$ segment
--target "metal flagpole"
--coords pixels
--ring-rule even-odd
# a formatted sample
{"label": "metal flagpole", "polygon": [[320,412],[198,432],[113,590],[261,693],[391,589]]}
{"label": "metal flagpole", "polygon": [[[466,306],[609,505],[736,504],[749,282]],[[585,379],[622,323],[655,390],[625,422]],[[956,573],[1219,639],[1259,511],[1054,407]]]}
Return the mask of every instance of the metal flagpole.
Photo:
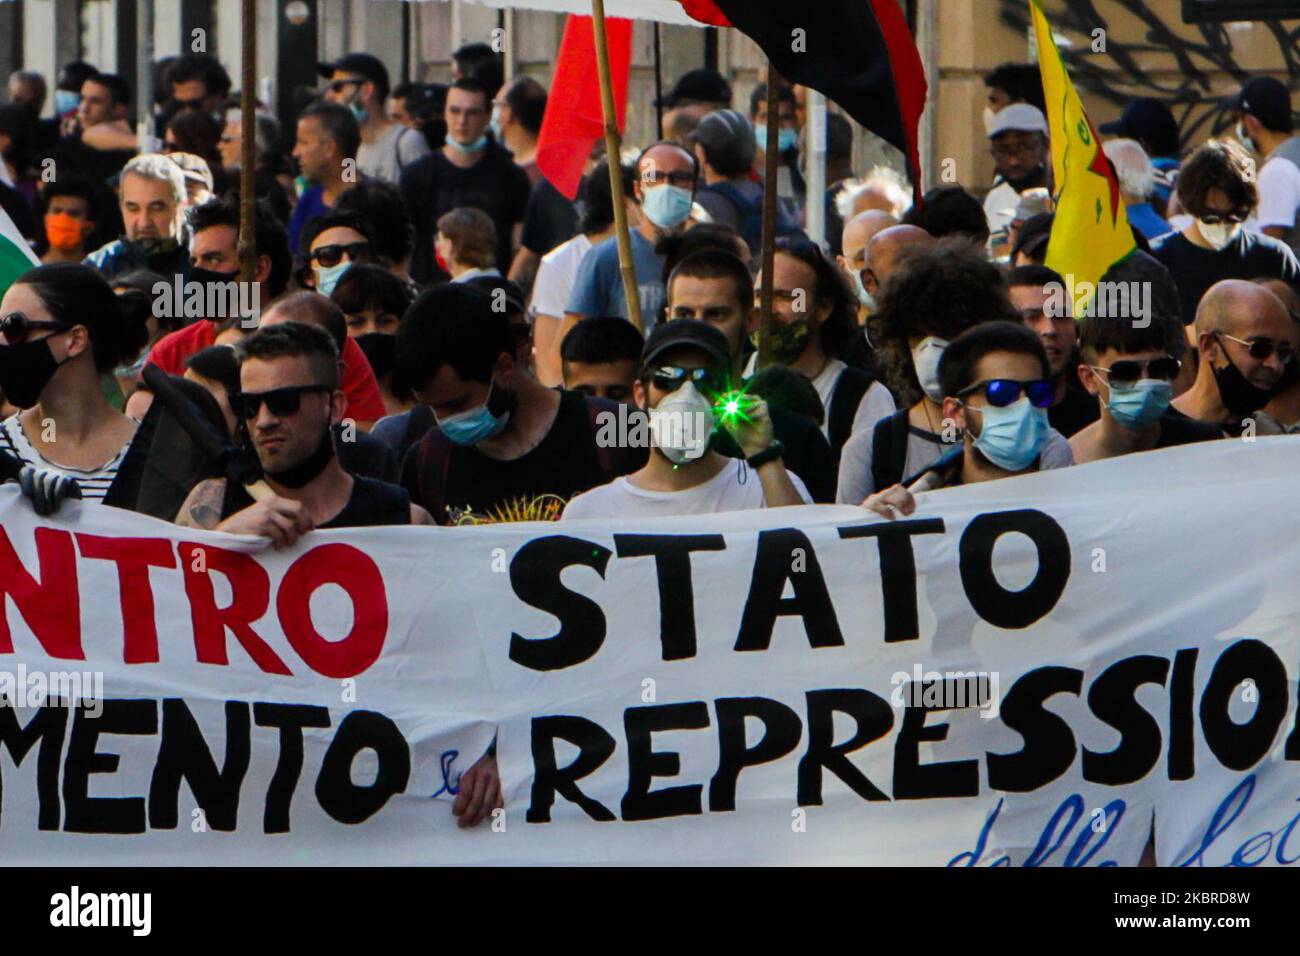
{"label": "metal flagpole", "polygon": [[240,225],[237,248],[240,262],[240,282],[252,282],[256,271],[256,252],[254,218],[256,161],[255,142],[256,28],[256,0],[242,0],[241,129]]}
{"label": "metal flagpole", "polygon": [[661,24],[657,21],[653,23],[654,57],[655,104],[656,112],[656,138],[663,136],[663,122],[662,57]]}
{"label": "metal flagpole", "polygon": [[809,88],[807,102],[807,139],[810,153],[807,174],[806,227],[809,238],[825,248],[826,236],[825,195],[827,188],[827,109],[825,95]]}
{"label": "metal flagpole", "polygon": [[756,366],[758,371],[767,366],[770,360],[770,332],[773,321],[774,281],[773,277],[775,230],[777,216],[777,182],[779,166],[779,89],[783,80],[769,60],[768,75],[763,218],[762,223],[762,275],[760,289],[760,312],[761,328]]}
{"label": "metal flagpole", "polygon": [[592,19],[605,130],[606,148],[610,178],[621,273],[627,304],[629,319],[638,330],[645,332],[633,259],[629,228],[625,207],[621,162],[621,139],[617,123],[617,113],[612,84],[603,0],[592,0]]}
{"label": "metal flagpole", "polygon": [[137,41],[137,135],[140,152],[148,152],[153,149],[154,129],[153,101],[154,0],[140,0],[136,10]]}

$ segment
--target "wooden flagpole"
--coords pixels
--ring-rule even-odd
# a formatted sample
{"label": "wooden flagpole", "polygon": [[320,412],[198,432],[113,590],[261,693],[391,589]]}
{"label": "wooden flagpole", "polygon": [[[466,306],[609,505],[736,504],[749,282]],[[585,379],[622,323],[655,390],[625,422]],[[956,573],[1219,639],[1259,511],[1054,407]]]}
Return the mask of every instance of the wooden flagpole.
{"label": "wooden flagpole", "polygon": [[256,160],[255,96],[256,74],[256,0],[242,0],[241,127],[240,224],[237,247],[240,264],[239,278],[241,282],[252,282],[256,272],[257,255],[254,224]]}
{"label": "wooden flagpole", "polygon": [[621,137],[618,129],[610,63],[603,0],[592,0],[593,29],[604,120],[606,147],[621,274],[627,303],[629,319],[638,330],[644,332],[644,327],[625,205],[621,161]]}
{"label": "wooden flagpole", "polygon": [[779,92],[782,79],[769,60],[767,91],[767,109],[763,214],[760,299],[760,316],[761,328],[756,366],[759,371],[770,363],[770,332],[773,320],[774,280],[773,276],[775,231],[777,217],[779,156]]}

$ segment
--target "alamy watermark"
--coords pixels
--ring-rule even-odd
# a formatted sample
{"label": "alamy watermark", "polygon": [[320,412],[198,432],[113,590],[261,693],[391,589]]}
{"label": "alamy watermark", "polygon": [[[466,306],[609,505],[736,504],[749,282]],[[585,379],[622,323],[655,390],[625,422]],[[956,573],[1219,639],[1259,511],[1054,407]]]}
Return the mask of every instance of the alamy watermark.
{"label": "alamy watermark", "polygon": [[1087,304],[1079,318],[1090,316],[1101,318],[1132,318],[1134,328],[1146,328],[1150,325],[1152,312],[1152,283],[1143,281],[1112,282],[1102,281],[1095,283],[1076,281],[1074,274],[1066,274],[1064,283],[1050,282],[1043,287],[1047,297],[1043,307],[1045,315],[1054,318],[1074,316],[1074,304],[1085,299]]}
{"label": "alamy watermark", "polygon": [[895,708],[910,707],[939,710],[978,708],[982,718],[989,719],[997,717],[1000,711],[1000,672],[966,671],[945,672],[929,671],[923,673],[920,663],[914,664],[912,673],[898,671],[891,676],[890,682],[894,687],[890,701]]}
{"label": "alamy watermark", "polygon": [[84,708],[88,717],[97,718],[103,713],[103,671],[54,671],[28,670],[25,664],[20,663],[15,671],[0,670],[0,706],[27,708],[38,708],[48,705]]}
{"label": "alamy watermark", "polygon": [[219,282],[184,281],[178,273],[172,282],[160,281],[153,286],[153,315],[157,318],[216,319],[239,318],[242,329],[256,327],[260,313],[260,283],[235,281]]}

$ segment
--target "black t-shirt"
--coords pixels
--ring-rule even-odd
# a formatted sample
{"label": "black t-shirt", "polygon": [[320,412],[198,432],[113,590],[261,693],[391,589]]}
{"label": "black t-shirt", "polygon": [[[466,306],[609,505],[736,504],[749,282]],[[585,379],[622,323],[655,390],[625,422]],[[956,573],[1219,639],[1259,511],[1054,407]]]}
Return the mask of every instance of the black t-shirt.
{"label": "black t-shirt", "polygon": [[421,285],[449,278],[436,266],[432,244],[438,218],[455,208],[470,207],[482,210],[492,219],[497,233],[497,266],[504,274],[509,268],[512,256],[511,235],[514,225],[523,221],[531,187],[526,173],[514,161],[511,153],[489,141],[479,162],[468,168],[457,167],[439,150],[417,160],[403,171],[399,186],[417,234],[410,267],[411,277]]}
{"label": "black t-shirt", "polygon": [[1170,407],[1159,420],[1160,434],[1154,448],[1162,448],[1209,440],[1216,440],[1225,437],[1223,429],[1212,424],[1194,419]]}
{"label": "black t-shirt", "polygon": [[597,404],[597,411],[618,412],[615,404],[588,398],[576,392],[562,392],[560,405],[549,432],[535,448],[519,458],[507,461],[491,458],[472,446],[455,446],[435,427],[410,449],[403,462],[402,484],[410,493],[412,500],[426,508],[440,523],[462,523],[557,519],[570,497],[640,468],[646,458],[646,449],[616,448],[598,449],[589,401]]}
{"label": "black t-shirt", "polygon": [[[784,448],[782,459],[788,471],[798,476],[803,482],[814,502],[821,504],[834,504],[836,494],[837,474],[834,454],[822,430],[812,419],[785,408],[769,405],[774,437]],[[712,449],[729,458],[744,458],[743,453],[730,434],[721,428],[714,434]]]}
{"label": "black t-shirt", "polygon": [[543,177],[533,186],[526,207],[521,245],[539,256],[543,256],[574,236],[577,232],[578,218],[574,203],[570,201]]}
{"label": "black t-shirt", "polygon": [[335,446],[341,467],[355,476],[371,478],[388,483],[397,483],[399,476],[399,462],[394,450],[386,443],[372,434],[356,429],[349,440],[344,440],[343,425],[334,425]]}
{"label": "black t-shirt", "polygon": [[1098,399],[1079,387],[1067,385],[1065,395],[1060,402],[1048,409],[1048,416],[1051,426],[1068,439],[1099,418],[1100,414]]}
{"label": "black t-shirt", "polygon": [[1291,249],[1279,240],[1242,229],[1233,241],[1220,251],[1199,248],[1180,233],[1172,233],[1152,243],[1151,254],[1167,267],[1179,289],[1184,324],[1194,323],[1197,308],[1203,296],[1214,284],[1227,279],[1252,280],[1258,278],[1279,278],[1293,285],[1300,284],[1300,265]]}
{"label": "black t-shirt", "polygon": [[[411,525],[410,498],[406,490],[396,485],[353,474],[353,489],[348,501],[339,513],[317,527],[322,529],[339,528]],[[227,480],[222,507],[222,520],[254,504],[254,500],[240,484]]]}

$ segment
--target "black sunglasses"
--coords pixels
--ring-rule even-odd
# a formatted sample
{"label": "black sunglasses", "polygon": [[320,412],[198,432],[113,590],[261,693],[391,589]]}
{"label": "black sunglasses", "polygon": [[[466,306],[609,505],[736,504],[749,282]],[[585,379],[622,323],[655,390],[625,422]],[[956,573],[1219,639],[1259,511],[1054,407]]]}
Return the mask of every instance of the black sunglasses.
{"label": "black sunglasses", "polygon": [[360,85],[366,81],[362,79],[351,79],[346,78],[332,81],[327,88],[332,92],[338,93],[348,86],[353,85]]}
{"label": "black sunglasses", "polygon": [[1250,210],[1235,210],[1227,213],[1219,212],[1211,212],[1199,217],[1200,221],[1208,225],[1217,225],[1226,223],[1234,225],[1244,223],[1250,216]]}
{"label": "black sunglasses", "polygon": [[956,397],[961,398],[978,391],[983,390],[990,405],[996,407],[1006,407],[1018,401],[1022,393],[1026,395],[1033,406],[1044,409],[1050,407],[1053,401],[1055,389],[1051,382],[1044,380],[1036,380],[1027,382],[1005,379],[993,379],[977,383],[959,392]]}
{"label": "black sunglasses", "polygon": [[1121,360],[1113,362],[1109,368],[1089,366],[1093,371],[1106,373],[1108,382],[1113,385],[1125,386],[1133,384],[1143,377],[1164,381],[1173,381],[1177,376],[1181,367],[1181,362],[1168,356],[1147,360]]}
{"label": "black sunglasses", "polygon": [[716,392],[724,389],[723,373],[713,368],[685,368],[673,366],[659,366],[652,371],[652,381],[656,388],[666,392],[672,392],[682,387],[688,379],[703,392]]}
{"label": "black sunglasses", "polygon": [[304,393],[321,392],[329,393],[335,390],[331,387],[324,385],[305,385],[281,388],[259,393],[240,392],[231,394],[229,400],[233,411],[238,418],[252,420],[258,416],[261,406],[264,402],[272,414],[278,417],[287,417],[297,413],[301,405],[301,397]]}
{"label": "black sunglasses", "polygon": [[66,323],[50,321],[33,320],[21,312],[12,312],[0,318],[0,333],[9,345],[20,345],[25,343],[33,330],[46,329],[60,331],[66,330],[73,327]]}
{"label": "black sunglasses", "polygon": [[181,110],[190,110],[197,111],[202,109],[202,98],[198,99],[188,100],[175,99],[173,102],[176,107]]}
{"label": "black sunglasses", "polygon": [[332,244],[319,247],[310,253],[310,258],[324,267],[333,267],[340,262],[345,253],[351,261],[357,261],[369,258],[370,246],[368,241],[360,241],[348,244]]}
{"label": "black sunglasses", "polygon": [[1295,350],[1287,343],[1276,343],[1270,339],[1264,338],[1242,339],[1223,332],[1214,332],[1216,336],[1228,339],[1242,345],[1247,346],[1248,353],[1251,358],[1262,361],[1267,359],[1276,353],[1279,360],[1283,363],[1289,362],[1295,355]]}

